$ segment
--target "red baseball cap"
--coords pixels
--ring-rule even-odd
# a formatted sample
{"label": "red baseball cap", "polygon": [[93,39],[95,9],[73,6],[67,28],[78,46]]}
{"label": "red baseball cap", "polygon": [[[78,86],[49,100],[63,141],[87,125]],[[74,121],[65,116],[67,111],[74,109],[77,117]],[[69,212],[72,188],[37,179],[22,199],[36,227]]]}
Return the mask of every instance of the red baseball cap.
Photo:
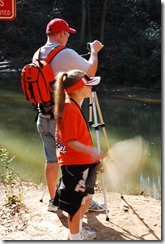
{"label": "red baseball cap", "polygon": [[74,29],[69,27],[68,23],[62,19],[58,18],[56,18],[52,20],[47,24],[46,31],[47,34],[57,33],[62,31],[66,31],[66,32],[74,34],[77,31]]}

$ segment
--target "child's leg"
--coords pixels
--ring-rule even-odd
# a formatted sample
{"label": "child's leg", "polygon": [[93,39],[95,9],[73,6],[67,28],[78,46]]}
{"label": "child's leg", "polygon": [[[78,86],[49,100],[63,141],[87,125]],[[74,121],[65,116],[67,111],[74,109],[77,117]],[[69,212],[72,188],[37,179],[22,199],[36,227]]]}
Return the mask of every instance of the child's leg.
{"label": "child's leg", "polygon": [[70,215],[68,215],[68,226],[70,230],[70,233],[73,234],[77,234],[79,231],[79,225],[81,213],[81,207],[80,207],[77,212],[73,215],[71,222],[70,219]]}
{"label": "child's leg", "polygon": [[80,234],[82,230],[83,218],[86,211],[87,210],[91,200],[91,198],[88,198],[84,200],[86,201],[82,203],[81,207],[81,211],[80,220],[79,226]]}
{"label": "child's leg", "polygon": [[68,215],[68,226],[70,231],[69,236],[70,240],[81,240],[81,236],[80,234],[79,227],[81,212],[81,207],[80,207],[77,212],[76,212],[72,218],[72,220],[70,220],[70,215]]}
{"label": "child's leg", "polygon": [[73,241],[72,237],[73,238],[77,238],[73,240],[80,240],[81,238],[80,231],[81,233],[82,227],[82,222],[83,222],[82,220],[86,211],[87,207],[88,208],[91,198],[88,199],[85,199],[85,202],[83,202],[83,206],[82,204],[79,209],[74,215],[72,218],[72,221],[70,221],[70,215],[68,215],[68,225],[70,232],[71,236],[70,236]]}
{"label": "child's leg", "polygon": [[87,210],[90,203],[92,197],[88,198],[83,199],[81,207],[81,214],[80,218],[82,219],[83,218],[86,211]]}

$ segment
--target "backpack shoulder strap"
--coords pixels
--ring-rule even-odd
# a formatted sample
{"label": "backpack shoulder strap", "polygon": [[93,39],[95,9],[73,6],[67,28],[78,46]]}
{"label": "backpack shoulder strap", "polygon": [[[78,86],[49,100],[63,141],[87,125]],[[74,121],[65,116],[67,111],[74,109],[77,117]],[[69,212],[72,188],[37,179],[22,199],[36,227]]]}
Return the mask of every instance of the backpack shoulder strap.
{"label": "backpack shoulder strap", "polygon": [[59,45],[53,49],[44,60],[48,63],[53,59],[55,55],[63,49],[65,48],[65,46]]}
{"label": "backpack shoulder strap", "polygon": [[38,60],[39,60],[40,53],[40,49],[42,48],[40,48],[36,51],[35,55],[35,59],[33,56],[32,61],[33,62],[34,62]]}

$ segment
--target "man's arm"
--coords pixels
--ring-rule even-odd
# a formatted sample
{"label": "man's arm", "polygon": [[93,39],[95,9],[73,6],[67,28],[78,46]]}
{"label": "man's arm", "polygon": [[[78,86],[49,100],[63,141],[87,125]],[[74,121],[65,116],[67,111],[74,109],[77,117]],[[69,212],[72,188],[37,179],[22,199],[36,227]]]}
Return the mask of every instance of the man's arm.
{"label": "man's arm", "polygon": [[97,40],[93,41],[95,42],[90,43],[90,47],[91,51],[90,57],[88,61],[90,64],[90,65],[86,73],[90,76],[94,76],[96,73],[98,66],[98,52],[105,46],[102,43]]}
{"label": "man's arm", "polygon": [[82,57],[77,52],[72,49],[67,48],[62,50],[56,56],[51,62],[51,65],[53,70],[56,76],[59,72],[66,72],[70,70],[77,69],[84,71],[86,73],[90,76],[94,76],[97,70],[98,64],[98,53],[103,47],[103,45],[97,40],[91,43],[90,42],[91,52],[89,60],[87,60]]}

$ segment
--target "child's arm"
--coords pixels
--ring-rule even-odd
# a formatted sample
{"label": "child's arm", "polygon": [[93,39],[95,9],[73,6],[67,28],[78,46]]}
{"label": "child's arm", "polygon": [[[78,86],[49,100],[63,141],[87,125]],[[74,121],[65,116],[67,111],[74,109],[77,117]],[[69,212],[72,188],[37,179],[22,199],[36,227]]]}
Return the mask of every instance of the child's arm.
{"label": "child's arm", "polygon": [[102,152],[99,152],[97,148],[90,146],[86,146],[88,145],[83,144],[76,140],[71,140],[67,142],[68,146],[74,150],[79,152],[83,152],[89,154],[94,160],[95,161],[99,160],[104,156]]}

